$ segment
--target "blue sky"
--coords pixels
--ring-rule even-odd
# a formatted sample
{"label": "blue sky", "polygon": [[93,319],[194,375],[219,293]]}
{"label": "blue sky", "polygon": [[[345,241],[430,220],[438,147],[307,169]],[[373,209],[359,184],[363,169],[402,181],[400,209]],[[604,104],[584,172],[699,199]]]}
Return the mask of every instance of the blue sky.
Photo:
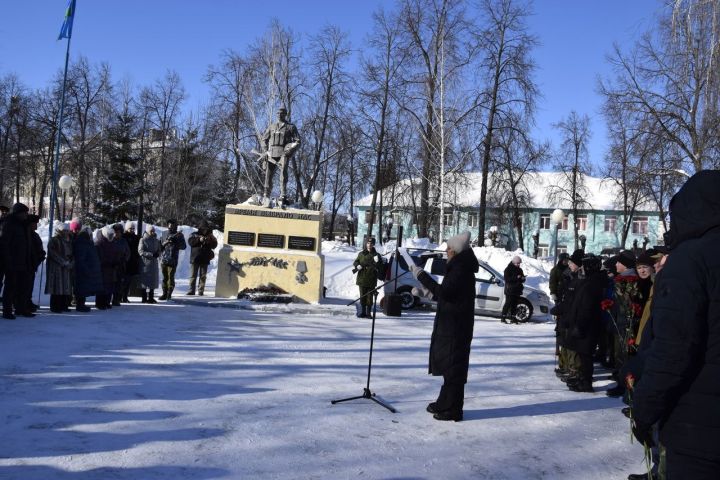
{"label": "blue sky", "polygon": [[[201,82],[208,65],[216,62],[221,52],[229,48],[240,51],[264,32],[274,16],[301,34],[312,35],[327,23],[335,24],[348,33],[355,49],[362,49],[364,36],[371,30],[371,13],[381,5],[393,9],[394,1],[366,0],[320,0],[259,2],[248,0],[77,0],[77,10],[70,56],[85,55],[92,62],[107,61],[111,66],[115,80],[128,77],[137,85],[149,84],[172,68],[179,73],[190,96],[185,108],[195,109],[207,99],[207,87]],[[610,75],[605,58],[615,42],[629,46],[643,32],[652,27],[662,3],[658,0],[535,0],[535,15],[530,18],[530,29],[541,41],[534,55],[539,68],[536,78],[543,96],[538,105],[536,137],[549,139],[557,144],[556,134],[551,126],[573,110],[590,115],[593,135],[590,147],[591,161],[596,164],[601,161],[607,142],[603,120],[600,114],[601,98],[596,94],[597,75]],[[56,41],[64,14],[66,0],[2,0],[4,21],[0,25],[0,76],[14,71],[30,88],[45,86],[64,61],[65,41]]]}

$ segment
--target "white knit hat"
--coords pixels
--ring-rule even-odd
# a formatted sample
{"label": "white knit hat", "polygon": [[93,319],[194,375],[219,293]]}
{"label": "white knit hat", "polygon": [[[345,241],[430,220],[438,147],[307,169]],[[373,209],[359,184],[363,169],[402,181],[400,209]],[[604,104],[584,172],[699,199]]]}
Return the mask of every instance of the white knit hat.
{"label": "white knit hat", "polygon": [[447,248],[452,249],[455,253],[459,253],[466,249],[470,247],[470,231],[466,231],[462,233],[450,238],[447,242]]}
{"label": "white knit hat", "polygon": [[147,224],[145,228],[145,231],[148,233],[150,233],[155,230],[155,229],[154,225],[150,224]]}
{"label": "white knit hat", "polygon": [[127,231],[131,229],[135,230],[135,225],[133,221],[127,221],[125,224],[125,231]]}

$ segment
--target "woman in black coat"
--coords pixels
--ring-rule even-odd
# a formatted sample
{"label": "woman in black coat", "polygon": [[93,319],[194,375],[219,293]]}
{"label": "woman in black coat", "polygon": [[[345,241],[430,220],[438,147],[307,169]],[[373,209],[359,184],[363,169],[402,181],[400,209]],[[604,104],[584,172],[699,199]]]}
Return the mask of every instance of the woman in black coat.
{"label": "woman in black coat", "polygon": [[469,359],[474,323],[475,283],[475,274],[478,270],[479,264],[469,244],[469,231],[448,240],[447,245],[448,260],[446,273],[441,285],[437,283],[423,270],[414,264],[410,266],[413,274],[431,294],[438,303],[430,345],[429,373],[435,376],[443,375],[444,382],[437,400],[428,405],[427,411],[434,414],[434,419],[461,421],[463,415],[464,391],[469,365]]}
{"label": "woman in black coat", "polygon": [[95,295],[103,291],[103,286],[101,272],[100,261],[97,250],[91,238],[92,230],[88,227],[83,227],[76,236],[73,242],[73,255],[75,262],[75,275],[74,292],[76,299],[76,310],[79,312],[89,312],[90,308],[85,303],[86,297]]}
{"label": "woman in black coat", "polygon": [[501,318],[501,322],[505,323],[509,320],[513,323],[518,323],[515,317],[515,311],[519,300],[522,295],[525,278],[524,273],[520,267],[521,260],[519,256],[515,256],[504,271],[505,289],[505,302],[502,309]]}

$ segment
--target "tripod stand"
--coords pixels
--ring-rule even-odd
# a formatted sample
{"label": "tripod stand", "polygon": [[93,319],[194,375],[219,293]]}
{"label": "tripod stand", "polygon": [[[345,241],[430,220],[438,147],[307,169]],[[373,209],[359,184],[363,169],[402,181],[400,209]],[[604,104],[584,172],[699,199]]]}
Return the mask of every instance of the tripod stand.
{"label": "tripod stand", "polygon": [[372,358],[374,342],[374,336],[376,316],[378,290],[383,287],[388,283],[395,281],[400,277],[408,273],[407,271],[401,274],[377,287],[347,305],[350,306],[361,300],[367,295],[373,294],[373,300],[371,332],[367,378],[366,385],[361,395],[331,401],[331,404],[335,404],[363,398],[371,400],[376,403],[387,409],[392,413],[396,413],[396,409],[376,398],[374,393],[370,390],[370,383],[372,363]]}

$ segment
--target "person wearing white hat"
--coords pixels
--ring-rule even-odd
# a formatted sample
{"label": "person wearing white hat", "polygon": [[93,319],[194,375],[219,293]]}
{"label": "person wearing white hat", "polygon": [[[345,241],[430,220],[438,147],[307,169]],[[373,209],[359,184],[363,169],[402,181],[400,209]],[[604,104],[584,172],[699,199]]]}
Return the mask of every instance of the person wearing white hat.
{"label": "person wearing white hat", "polygon": [[505,302],[502,309],[501,316],[501,322],[506,323],[518,323],[515,317],[515,310],[523,291],[523,286],[525,279],[524,273],[520,267],[522,261],[520,257],[515,255],[504,271],[505,287]]}
{"label": "person wearing white hat", "polygon": [[435,376],[442,375],[444,381],[437,400],[429,404],[426,409],[438,421],[459,421],[463,419],[464,389],[468,375],[470,349],[473,335],[475,296],[475,275],[480,265],[470,246],[470,235],[468,231],[448,239],[446,251],[448,259],[446,272],[442,284],[438,284],[428,273],[416,265],[409,265],[413,274],[432,295],[437,301],[437,309],[431,339],[429,373]]}
{"label": "person wearing white hat", "polygon": [[141,262],[140,271],[140,286],[142,290],[142,303],[158,303],[154,298],[154,290],[158,288],[159,284],[159,271],[158,260],[160,253],[161,245],[153,225],[148,224],[138,247]]}

